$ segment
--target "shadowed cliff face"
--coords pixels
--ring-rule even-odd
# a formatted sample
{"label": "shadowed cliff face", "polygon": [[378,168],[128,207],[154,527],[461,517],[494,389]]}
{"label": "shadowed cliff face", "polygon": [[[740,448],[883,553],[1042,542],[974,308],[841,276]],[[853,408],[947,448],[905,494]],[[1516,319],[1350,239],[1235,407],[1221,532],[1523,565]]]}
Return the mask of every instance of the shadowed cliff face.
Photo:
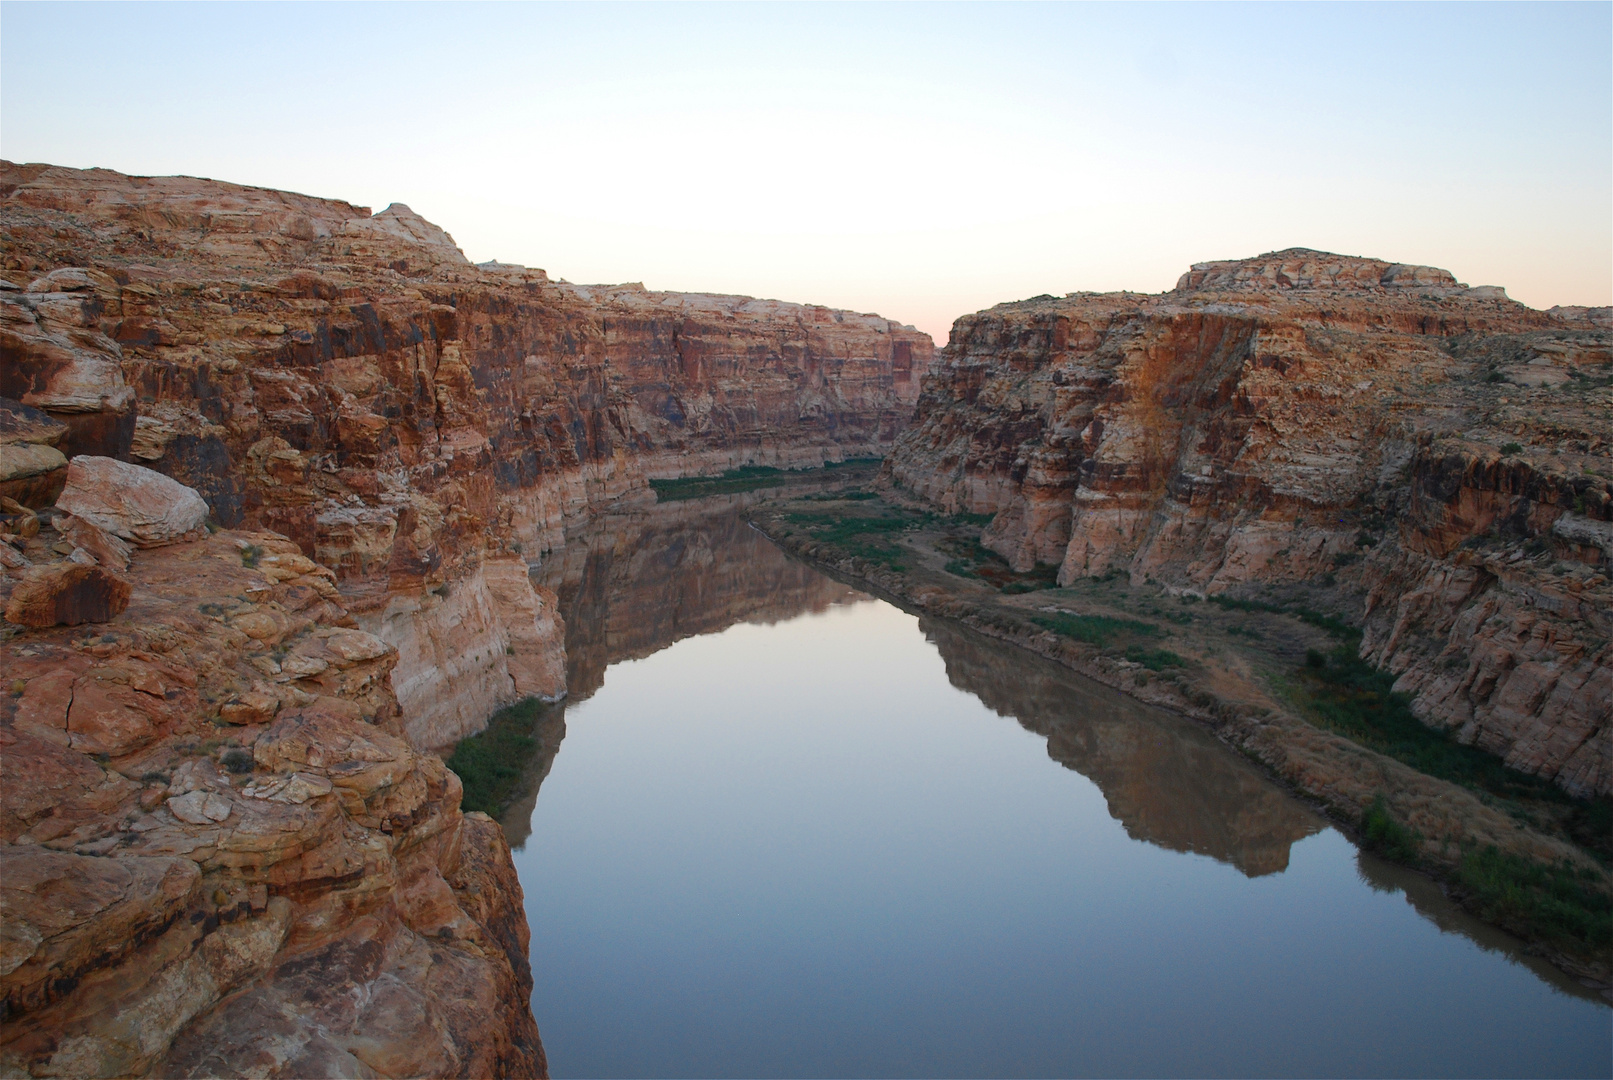
{"label": "shadowed cliff face", "polygon": [[1129,836],[1172,850],[1202,854],[1233,865],[1251,878],[1287,869],[1291,844],[1322,829],[1322,820],[1269,782],[1256,766],[1238,757],[1199,726],[1105,688],[1014,647],[987,639],[944,621],[926,617],[919,624],[941,653],[951,684],[978,697],[985,705],[1047,739],[1049,757],[1095,782],[1105,796],[1111,815],[1122,823]]}
{"label": "shadowed cliff face", "polygon": [[887,459],[892,481],[944,510],[995,514],[982,539],[1023,572],[1038,563],[1058,566],[1061,583],[1120,570],[1175,591],[1231,594],[1332,578],[1363,601],[1364,653],[1396,673],[1423,717],[1577,793],[1613,792],[1613,660],[1606,612],[1613,609],[1613,461],[1606,416],[1613,399],[1613,318],[1607,309],[1529,310],[1493,288],[1467,289],[1439,270],[1295,249],[1243,261],[1199,264],[1166,294],[1075,294],[1002,305],[961,319],[924,385],[914,423]]}
{"label": "shadowed cliff face", "polygon": [[6,244],[0,291],[0,391],[66,423],[63,451],[134,459],[200,490],[220,524],[277,530],[337,573],[346,604],[363,625],[400,649],[396,680],[407,732],[421,745],[441,746],[475,729],[497,705],[528,693],[561,693],[542,650],[527,649],[544,606],[507,573],[495,584],[481,569],[486,556],[533,557],[558,541],[567,517],[627,495],[646,498],[647,479],[716,473],[743,463],[795,467],[883,454],[909,417],[933,350],[928,336],[879,316],[746,297],[647,292],[641,285],[575,286],[518,266],[472,266],[445,232],[399,205],[375,215],[347,203],[191,178],[138,178],[112,172],[0,163],[0,220]]}

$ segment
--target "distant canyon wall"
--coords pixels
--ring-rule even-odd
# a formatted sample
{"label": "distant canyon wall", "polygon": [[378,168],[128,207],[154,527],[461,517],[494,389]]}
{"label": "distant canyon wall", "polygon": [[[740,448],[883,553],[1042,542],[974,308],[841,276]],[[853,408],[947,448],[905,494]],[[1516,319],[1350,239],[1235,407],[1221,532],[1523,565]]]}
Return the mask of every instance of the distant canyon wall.
{"label": "distant canyon wall", "polygon": [[1423,718],[1577,793],[1613,792],[1613,407],[1613,310],[1530,310],[1493,287],[1466,288],[1443,270],[1296,249],[1245,260],[1195,265],[1168,294],[1075,294],[1006,304],[959,319],[923,388],[915,419],[886,462],[889,481],[946,511],[994,515],[982,540],[1023,571],[1038,563],[1058,566],[1060,581],[1119,572],[1181,592],[1238,595],[1285,588],[1328,588],[1358,598],[1364,654],[1395,672]]}
{"label": "distant canyon wall", "polygon": [[[564,693],[554,601],[507,570],[555,544],[567,519],[623,497],[647,497],[648,478],[709,474],[748,463],[796,468],[885,453],[908,419],[934,352],[929,336],[878,316],[744,297],[649,292],[639,285],[575,286],[519,266],[469,263],[446,232],[398,204],[376,215],[343,202],[204,180],[0,163],[0,219],[6,246],[0,284],[0,393],[67,423],[60,457],[89,452],[143,463],[200,490],[221,526],[274,529],[336,572],[345,603],[359,623],[400,649],[396,685],[406,728],[416,745],[444,746],[477,727],[502,701]],[[54,461],[8,456],[6,491],[48,491]]]}

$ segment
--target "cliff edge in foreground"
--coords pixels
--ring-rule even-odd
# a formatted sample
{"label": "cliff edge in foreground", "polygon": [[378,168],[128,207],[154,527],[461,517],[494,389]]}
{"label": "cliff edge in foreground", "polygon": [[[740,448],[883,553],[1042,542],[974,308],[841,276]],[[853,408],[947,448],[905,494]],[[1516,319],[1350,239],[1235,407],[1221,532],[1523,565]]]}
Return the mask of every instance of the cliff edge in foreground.
{"label": "cliff edge in foreground", "polygon": [[[522,896],[500,829],[483,815],[461,815],[459,778],[406,740],[389,679],[397,650],[353,625],[329,571],[274,533],[208,530],[173,503],[185,489],[150,471],[104,458],[79,458],[61,500],[80,511],[9,512],[0,595],[7,622],[0,658],[6,684],[0,696],[0,995],[0,1071],[9,1076],[541,1076],[546,1066],[528,1002],[531,984]],[[117,473],[120,492],[79,486],[96,468]],[[117,503],[165,513],[147,518],[107,509]]]}

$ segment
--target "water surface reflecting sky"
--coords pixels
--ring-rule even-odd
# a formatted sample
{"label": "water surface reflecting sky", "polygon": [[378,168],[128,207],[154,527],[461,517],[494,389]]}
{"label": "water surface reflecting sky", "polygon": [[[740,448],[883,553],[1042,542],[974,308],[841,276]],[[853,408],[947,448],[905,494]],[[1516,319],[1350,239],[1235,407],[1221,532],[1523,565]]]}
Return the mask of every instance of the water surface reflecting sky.
{"label": "water surface reflecting sky", "polygon": [[1475,924],[1424,887],[1407,903],[1404,873],[1358,854],[1350,842],[1197,727],[1097,687],[1027,654],[844,592],[812,588],[811,613],[773,623],[743,623],[608,666],[593,696],[566,709],[563,738],[516,856],[533,934],[534,1006],[555,1076],[564,1076],[1608,1075],[1613,1066],[1609,1011],[1543,966],[1534,971],[1506,952],[1511,939]]}

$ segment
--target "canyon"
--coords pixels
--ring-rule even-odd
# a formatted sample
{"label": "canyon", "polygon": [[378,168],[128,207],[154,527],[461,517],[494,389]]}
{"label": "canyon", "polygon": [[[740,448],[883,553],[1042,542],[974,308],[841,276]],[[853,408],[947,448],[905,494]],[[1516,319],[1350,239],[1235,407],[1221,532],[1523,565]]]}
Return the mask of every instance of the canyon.
{"label": "canyon", "polygon": [[544,1053],[530,1012],[526,925],[507,844],[490,818],[459,810],[460,784],[437,756],[509,701],[567,693],[566,633],[555,592],[530,572],[573,519],[654,500],[648,482],[756,464],[794,470],[883,455],[909,415],[934,349],[927,335],[877,316],[746,297],[651,292],[640,285],[578,286],[508,263],[470,264],[445,232],[399,204],[378,213],[337,201],[185,177],[158,178],[0,162],[0,495],[4,495],[4,659],[5,945],[0,1060],[15,1075],[545,1075]]}
{"label": "canyon", "polygon": [[[770,300],[558,282],[537,268],[469,261],[443,230],[398,203],[384,210],[223,182],[0,162],[0,603],[3,945],[0,1069],[14,1075],[547,1075],[530,999],[529,930],[509,845],[526,834],[460,807],[461,785],[439,756],[515,700],[551,701],[517,818],[525,820],[565,731],[565,698],[588,699],[610,665],[742,622],[768,623],[844,603],[855,590],[792,559],[738,516],[770,496],[656,506],[651,483],[757,465],[799,470],[884,457],[878,491],[938,515],[981,515],[980,541],[1022,575],[1044,568],[1062,585],[1120,578],[1182,596],[1317,604],[1361,626],[1361,655],[1394,673],[1423,720],[1581,797],[1613,794],[1613,310],[1532,310],[1440,270],[1302,250],[1194,266],[1171,293],[1043,296],[962,317],[939,354],[926,334],[880,316]],[[1198,728],[1158,741],[1138,697],[1198,716],[1157,684],[1111,679],[1101,719],[1074,723],[1049,704],[1077,691],[1043,668],[1034,685],[1001,677],[1003,648],[925,615],[953,683],[1046,740],[1050,757],[1094,779],[1131,836],[1229,864],[1249,878],[1277,874],[1318,824]]]}
{"label": "canyon", "polygon": [[1115,574],[1180,595],[1310,602],[1339,611],[1365,631],[1360,654],[1392,672],[1424,721],[1582,796],[1613,793],[1613,434],[1613,308],[1530,310],[1494,287],[1466,288],[1443,270],[1295,249],[1243,260],[1197,264],[1167,294],[1074,294],[1006,304],[959,319],[886,466],[889,485],[946,513],[992,515],[981,541],[1020,571],[1052,565],[1061,585]]}

